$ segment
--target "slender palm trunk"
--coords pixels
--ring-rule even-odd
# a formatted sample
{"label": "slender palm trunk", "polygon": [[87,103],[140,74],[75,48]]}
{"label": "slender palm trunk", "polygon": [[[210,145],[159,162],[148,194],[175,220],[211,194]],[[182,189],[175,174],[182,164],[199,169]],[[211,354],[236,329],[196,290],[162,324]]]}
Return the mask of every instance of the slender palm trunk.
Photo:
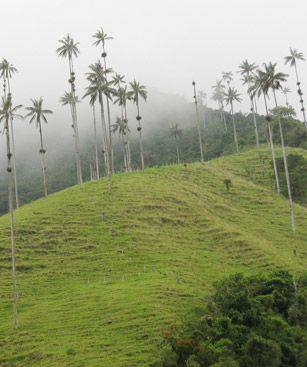
{"label": "slender palm trunk", "polygon": [[139,135],[140,149],[141,165],[141,169],[144,170],[145,166],[144,160],[143,143],[142,133],[141,120],[140,112],[139,107],[139,103],[137,100],[136,104],[137,108],[137,112],[138,116],[137,115],[138,121],[138,127]]}
{"label": "slender palm trunk", "polygon": [[[251,109],[253,117],[254,126],[255,130],[256,144],[257,149],[259,149],[259,136],[258,131],[257,120],[256,116],[255,109],[257,109],[256,105],[256,101],[255,100],[251,94],[249,94],[251,106]],[[248,82],[248,88],[250,88],[250,82]],[[248,75],[249,77],[249,74]]]}
{"label": "slender palm trunk", "polygon": [[[77,179],[79,185],[80,183],[80,186],[83,182],[82,176],[81,159],[80,142],[79,137],[78,123],[77,116],[77,112],[75,98],[75,93],[74,82],[70,82],[71,87],[71,91],[73,98],[72,106],[71,107],[73,124],[74,134],[75,145],[76,157]],[[69,62],[70,78],[72,78],[74,74],[73,73],[73,62],[71,57],[69,57]]]}
{"label": "slender palm trunk", "polygon": [[[290,212],[291,226],[293,234],[297,233],[296,232],[295,218],[294,207],[292,197],[292,193],[290,179],[288,168],[286,152],[284,141],[283,128],[282,129],[281,117],[282,116],[278,115],[278,121],[280,133],[281,142],[283,159],[285,172],[287,188]],[[276,107],[278,106],[275,89],[274,91],[273,89],[274,98]]]}
{"label": "slender palm trunk", "polygon": [[[72,119],[73,136],[74,143],[76,141],[75,138],[74,117],[73,107],[72,104],[70,104],[70,108]],[[75,158],[76,170],[78,173],[78,168],[77,163],[78,159],[77,155],[77,151],[78,150],[74,149]],[[78,180],[78,176],[77,174],[77,178]]]}
{"label": "slender palm trunk", "polygon": [[239,153],[239,149],[237,135],[235,120],[234,115],[233,104],[231,101],[231,111],[233,127],[234,140],[236,148],[237,153]]}
{"label": "slender palm trunk", "polygon": [[224,106],[222,102],[220,105],[221,116],[223,124],[224,124],[225,132],[228,132],[228,126],[227,128],[226,118],[224,110]]}
{"label": "slender palm trunk", "polygon": [[[252,95],[253,94],[249,94],[251,106],[251,109],[253,117],[254,126],[255,130],[256,144],[257,149],[259,149],[259,136],[258,131],[257,120],[255,110],[255,100]],[[248,82],[248,86],[250,90],[250,82]]]}
{"label": "slender palm trunk", "polygon": [[256,148],[259,149],[259,137],[257,121],[256,114],[255,114],[253,98],[251,96],[251,102],[253,118],[254,126],[255,130],[256,144]]}
{"label": "slender palm trunk", "polygon": [[122,144],[123,152],[124,166],[125,172],[128,172],[128,165],[127,154],[126,143],[124,133],[121,133],[120,135],[120,139]]}
{"label": "slender palm trunk", "polygon": [[128,125],[127,111],[126,104],[124,104],[124,117],[126,125],[126,129],[127,139],[126,137],[127,145],[127,151],[128,167],[128,171],[130,172],[132,171],[131,158],[130,138],[130,135]]}
{"label": "slender palm trunk", "polygon": [[[114,171],[114,152],[112,136],[111,124],[110,107],[109,101],[108,97],[106,97],[107,115],[108,122],[109,138],[110,153],[111,159],[111,172],[113,175]],[[105,47],[104,43],[102,44],[103,50],[103,60],[105,72],[107,69],[107,65],[106,60],[107,54],[105,51]],[[106,73],[105,76],[106,82],[108,82],[107,75]]]}
{"label": "slender palm trunk", "polygon": [[301,84],[299,80],[298,71],[296,63],[296,61],[294,65],[295,69],[296,77],[297,81],[298,93],[300,97],[301,110],[303,114],[303,118],[305,127],[307,130],[307,124],[305,110],[304,106],[303,97],[302,99],[303,94],[300,87]]}
{"label": "slender palm trunk", "polygon": [[[274,145],[273,140],[273,138],[271,126],[271,122],[268,120],[267,120],[269,136],[269,139],[272,157],[274,171],[276,186],[276,190],[279,195],[280,193],[280,187],[278,173],[276,162]],[[264,99],[266,112],[267,118],[269,118],[268,108],[267,104],[267,100],[265,94],[262,95],[264,95]]]}
{"label": "slender palm trunk", "polygon": [[[11,130],[12,148],[13,158],[12,160],[13,166],[14,182],[15,194],[16,208],[19,208],[19,203],[18,184],[17,176],[16,161],[15,144],[14,133],[13,122],[13,118],[14,117],[10,116],[10,126]],[[7,79],[8,91],[9,95],[11,95],[11,91],[10,84],[9,76],[7,76],[7,78],[4,78],[4,95],[6,99],[6,79]]]}
{"label": "slender palm trunk", "polygon": [[13,292],[13,308],[14,324],[14,328],[17,329],[18,327],[18,319],[17,302],[18,298],[17,293],[17,289],[16,266],[16,248],[14,232],[14,211],[13,202],[12,173],[12,169],[11,160],[12,156],[10,144],[9,118],[7,118],[6,123],[6,134],[7,156],[7,160],[8,182],[8,198],[9,204],[10,226],[11,247],[12,259],[12,270]]}
{"label": "slender palm trunk", "polygon": [[199,140],[200,152],[201,162],[203,162],[204,161],[203,146],[201,134],[200,125],[200,119],[199,114],[198,103],[196,93],[196,87],[194,82],[194,94],[196,117],[196,122],[198,134]]}
{"label": "slender palm trunk", "polygon": [[253,101],[256,114],[258,114],[258,108],[256,99],[254,97]]}
{"label": "slender palm trunk", "polygon": [[124,154],[125,167],[125,171],[128,172],[130,171],[129,160],[128,141],[128,126],[125,117],[124,112],[124,108],[122,104],[121,106],[121,117],[122,121],[125,125],[125,130],[123,134],[122,135],[123,150]]}
{"label": "slender palm trunk", "polygon": [[15,194],[16,208],[19,208],[19,202],[18,183],[17,176],[16,159],[15,146],[14,131],[13,124],[13,120],[11,117],[10,122],[11,131],[12,145],[13,158],[12,160],[13,164],[14,182]]}
{"label": "slender palm trunk", "polygon": [[104,154],[105,174],[107,176],[111,176],[110,165],[109,157],[108,140],[107,130],[106,126],[105,117],[103,99],[102,94],[100,91],[99,96],[100,110],[102,127],[103,137],[102,136]]}
{"label": "slender palm trunk", "polygon": [[96,111],[95,113],[95,104],[93,103],[92,107],[93,115],[94,133],[95,154],[95,158],[96,174],[96,179],[98,179],[100,178],[99,165],[98,144],[97,133]]}
{"label": "slender palm trunk", "polygon": [[38,125],[39,125],[40,143],[40,150],[42,169],[43,176],[44,192],[45,196],[49,195],[48,194],[47,189],[46,168],[45,155],[45,151],[43,143],[43,139],[42,132],[41,123],[39,120]]}

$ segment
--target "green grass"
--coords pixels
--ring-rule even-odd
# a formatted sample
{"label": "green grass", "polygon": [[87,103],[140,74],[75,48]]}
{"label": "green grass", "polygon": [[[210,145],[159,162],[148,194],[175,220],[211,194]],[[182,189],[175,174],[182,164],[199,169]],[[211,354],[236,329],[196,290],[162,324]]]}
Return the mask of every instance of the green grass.
{"label": "green grass", "polygon": [[[257,152],[252,151],[208,162],[151,169],[142,173],[118,174],[114,176],[112,194],[107,193],[107,180],[89,183],[63,191],[20,208],[16,213],[17,258],[20,329],[13,332],[12,321],[9,224],[7,215],[0,218],[0,367],[25,366],[81,366],[145,366],[159,357],[163,331],[203,303],[216,280],[235,272],[251,273],[268,271],[275,268],[285,268],[299,273],[307,266],[307,209],[296,204],[298,234],[295,239],[291,236],[288,202],[270,189],[266,180],[262,182],[258,173]],[[224,178],[231,178],[233,187],[229,193],[225,191]],[[295,258],[291,251],[296,240],[299,254]],[[246,167],[255,167],[252,177]],[[266,162],[266,174],[271,169]],[[264,147],[261,153],[270,154]]]}

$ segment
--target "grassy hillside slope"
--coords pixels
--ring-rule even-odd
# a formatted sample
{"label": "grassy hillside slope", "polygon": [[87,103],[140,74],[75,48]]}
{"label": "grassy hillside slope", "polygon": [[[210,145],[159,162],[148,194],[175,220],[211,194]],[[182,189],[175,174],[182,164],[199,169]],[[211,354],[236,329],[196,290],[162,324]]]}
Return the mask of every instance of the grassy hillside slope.
{"label": "grassy hillside slope", "polygon": [[[162,338],[162,331],[204,301],[203,297],[210,291],[214,281],[228,274],[240,271],[249,273],[269,270],[276,267],[299,272],[307,266],[307,209],[296,205],[298,233],[296,237],[298,256],[292,256],[293,240],[291,236],[287,201],[264,186],[251,181],[243,166],[251,167],[256,153],[252,151],[202,164],[193,164],[151,169],[138,173],[114,175],[112,194],[108,193],[106,180],[88,183],[80,187],[74,187],[27,205],[16,212],[18,285],[19,293],[20,329],[15,333],[12,329],[10,250],[7,215],[0,219],[0,366],[55,366],[115,366],[144,366],[156,359]],[[229,193],[225,191],[224,178],[232,179],[233,187]]]}

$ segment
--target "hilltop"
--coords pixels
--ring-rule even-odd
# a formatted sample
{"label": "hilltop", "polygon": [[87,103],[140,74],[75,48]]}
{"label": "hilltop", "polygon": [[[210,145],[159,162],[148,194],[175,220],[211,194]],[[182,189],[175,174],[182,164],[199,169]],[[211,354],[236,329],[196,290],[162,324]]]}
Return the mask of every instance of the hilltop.
{"label": "hilltop", "polygon": [[[261,150],[262,164],[259,160],[259,153],[254,150],[206,162],[155,168],[129,174],[115,174],[112,193],[108,193],[107,179],[87,183],[80,187],[76,186],[31,203],[16,211],[17,265],[18,276],[20,327],[17,333],[13,332],[12,323],[9,224],[7,216],[0,217],[0,267],[1,271],[0,294],[0,366],[58,366],[145,366],[157,359],[157,351],[161,348],[162,332],[179,319],[204,302],[203,295],[209,294],[215,281],[235,272],[256,273],[282,267],[296,273],[307,268],[307,209],[296,204],[297,227],[298,231],[295,239],[291,236],[288,201],[271,190],[271,174],[269,150],[265,148]],[[231,179],[232,189],[227,193],[224,179]],[[293,240],[298,246],[298,255],[293,257]],[[291,148],[290,152],[298,152],[306,156],[306,151]]]}

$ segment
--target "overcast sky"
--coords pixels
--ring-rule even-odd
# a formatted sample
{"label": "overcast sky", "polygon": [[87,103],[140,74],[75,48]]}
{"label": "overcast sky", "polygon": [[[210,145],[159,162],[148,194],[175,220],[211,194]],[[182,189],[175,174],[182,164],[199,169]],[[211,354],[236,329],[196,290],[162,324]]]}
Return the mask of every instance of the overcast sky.
{"label": "overcast sky", "polygon": [[[64,112],[58,101],[63,92],[68,89],[68,70],[67,61],[57,57],[55,51],[58,45],[58,40],[68,33],[80,44],[81,56],[76,60],[77,92],[81,96],[85,86],[84,75],[89,64],[97,60],[102,51],[92,46],[93,41],[92,36],[98,28],[103,27],[106,32],[115,38],[107,44],[109,65],[119,72],[126,75],[129,80],[136,78],[146,85],[162,91],[184,95],[191,101],[192,91],[191,80],[196,79],[198,88],[210,93],[210,88],[219,77],[222,71],[236,71],[239,63],[245,58],[258,64],[269,61],[278,62],[283,72],[292,72],[283,62],[283,58],[288,52],[290,46],[296,48],[307,54],[306,24],[307,4],[305,0],[160,0],[90,0],[86,1],[68,0],[12,0],[1,3],[1,13],[0,28],[1,32],[0,57],[5,57],[18,68],[19,72],[14,78],[12,85],[15,103],[28,104],[29,98],[43,96],[47,107],[56,111],[53,119],[59,122],[69,111]],[[307,84],[307,64],[303,63],[299,66],[304,88]],[[290,98],[290,102],[297,108],[297,97],[294,93]],[[246,98],[241,108],[246,111],[249,105]],[[293,90],[295,86],[292,73],[289,84]],[[242,94],[245,90],[236,82],[237,87]]]}

